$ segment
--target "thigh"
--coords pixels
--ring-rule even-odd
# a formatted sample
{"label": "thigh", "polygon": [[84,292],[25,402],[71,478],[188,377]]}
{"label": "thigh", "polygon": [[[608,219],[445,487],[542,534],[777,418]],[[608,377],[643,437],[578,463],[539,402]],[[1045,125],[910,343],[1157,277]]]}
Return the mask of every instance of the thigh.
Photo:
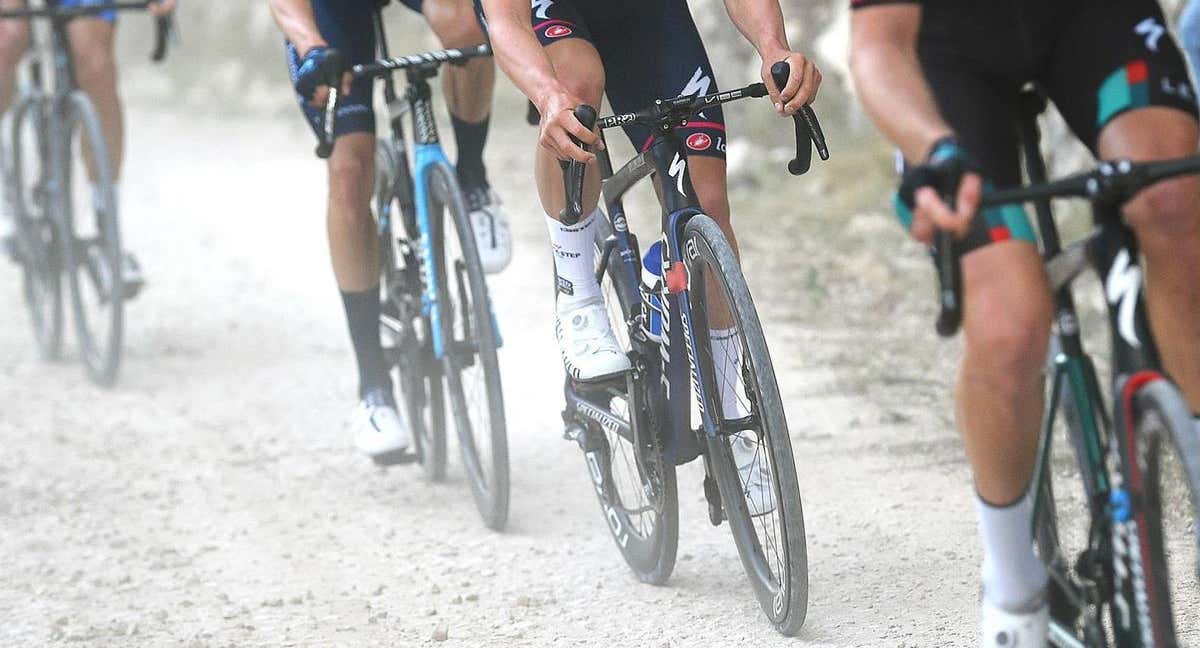
{"label": "thigh", "polygon": [[1196,115],[1196,97],[1183,56],[1170,32],[1156,0],[1079,0],[1077,10],[1062,20],[1060,34],[1051,52],[1042,84],[1076,135],[1094,152],[1099,153],[1100,135],[1116,118],[1129,111],[1150,107],[1169,109],[1194,122]]}
{"label": "thigh", "polygon": [[[348,65],[367,63],[374,59],[376,46],[372,21],[375,9],[375,0],[312,0],[314,15],[321,34],[331,48],[337,49],[345,56]],[[336,136],[357,132],[375,133],[375,119],[373,109],[373,80],[364,78],[354,80],[349,94],[340,97],[335,130]],[[323,119],[323,112],[311,106],[297,94],[297,101],[314,131],[319,132]],[[289,42],[284,46],[291,79],[295,80],[303,54]]]}
{"label": "thigh", "polygon": [[[604,64],[607,80],[606,93],[615,111],[626,112],[644,108],[656,99],[687,95],[711,94],[718,91],[715,75],[705,48],[685,0],[644,0],[612,22],[593,29],[593,37]],[[675,129],[687,146],[688,156],[704,156],[724,159],[728,140],[722,109],[716,106],[698,114],[686,127]],[[650,143],[651,133],[647,126],[635,125],[624,129],[635,149],[644,150]]]}
{"label": "thigh", "polygon": [[484,35],[475,13],[475,7],[472,0],[402,0],[405,4],[414,10],[422,13],[426,20],[441,42],[443,47],[467,47],[479,44],[485,40]]}
{"label": "thigh", "polygon": [[[923,70],[943,118],[954,131],[967,156],[975,162],[985,180],[985,190],[1018,186],[1021,181],[1018,141],[1018,111],[1019,85],[1003,77],[995,76],[983,71],[974,60],[961,57],[958,49],[934,44],[922,44],[919,50]],[[967,238],[962,244],[964,251],[970,251],[992,243],[1014,239],[1033,243],[1036,239],[1023,208],[1019,204],[984,210],[975,218]]]}
{"label": "thigh", "polygon": [[78,18],[69,22],[67,26],[68,39],[76,65],[106,61],[114,65],[115,22],[100,18]]}

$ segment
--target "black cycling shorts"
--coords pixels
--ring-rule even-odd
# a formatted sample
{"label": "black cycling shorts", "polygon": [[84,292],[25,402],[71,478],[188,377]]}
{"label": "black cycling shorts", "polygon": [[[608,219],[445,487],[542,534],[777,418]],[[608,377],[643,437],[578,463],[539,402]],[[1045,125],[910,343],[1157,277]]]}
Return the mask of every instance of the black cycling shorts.
{"label": "black cycling shorts", "polygon": [[[1109,122],[1126,111],[1152,106],[1173,108],[1197,117],[1196,99],[1186,64],[1155,0],[924,0],[917,48],[922,68],[944,118],[955,131],[959,141],[990,182],[1001,189],[1021,184],[1018,138],[1019,92],[1026,83],[1034,81],[1055,105],[1077,137],[1096,154],[1100,132]],[[988,223],[976,222],[970,248],[1029,230],[1023,211],[1015,205],[985,215]],[[852,0],[854,8],[899,0]],[[1007,220],[1011,227],[995,226]],[[993,232],[990,237],[975,234]]]}
{"label": "black cycling shorts", "polygon": [[[607,79],[605,91],[614,112],[630,112],[647,107],[654,99],[717,92],[717,85],[706,51],[685,0],[532,0],[532,28],[544,47],[562,39],[579,38],[589,41],[599,53]],[[688,148],[687,154],[724,158],[726,149],[726,130],[722,111],[719,106],[704,111],[685,127],[676,129]],[[651,141],[651,129],[642,125],[625,126],[625,131],[636,150],[647,149]]]}
{"label": "black cycling shorts", "polygon": [[[313,11],[319,31],[330,47],[339,50],[345,57],[349,66],[371,62],[377,57],[373,18],[378,7],[387,3],[379,0],[312,0]],[[373,81],[369,79],[356,79],[352,84],[350,93],[340,97],[334,137],[356,132],[375,133],[375,117],[373,109]],[[298,103],[314,132],[319,133],[323,119],[323,111],[313,107],[297,94]],[[289,41],[285,46],[289,73],[294,83],[302,55]],[[423,0],[400,0],[415,12],[421,12]]]}

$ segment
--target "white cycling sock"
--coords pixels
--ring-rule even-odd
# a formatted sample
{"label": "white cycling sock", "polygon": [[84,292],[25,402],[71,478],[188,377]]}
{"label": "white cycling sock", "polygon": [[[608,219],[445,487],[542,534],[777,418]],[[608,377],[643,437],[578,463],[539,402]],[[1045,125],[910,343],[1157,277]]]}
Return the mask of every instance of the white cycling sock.
{"label": "white cycling sock", "polygon": [[983,573],[984,597],[994,605],[1012,612],[1026,611],[1039,602],[1048,578],[1046,569],[1035,553],[1031,522],[1033,506],[1031,498],[1026,494],[1010,505],[997,507],[976,496],[976,505],[984,550]]}
{"label": "white cycling sock", "polygon": [[722,404],[722,416],[728,420],[742,418],[749,415],[749,403],[746,397],[742,378],[741,367],[742,360],[740,342],[737,335],[736,327],[722,329],[710,329],[709,332],[715,377]]}
{"label": "white cycling sock", "polygon": [[[93,208],[98,205],[101,198],[98,186],[94,183],[89,183]],[[121,187],[119,182],[114,182],[112,186],[112,191],[113,199],[119,215],[120,197],[120,189]]]}
{"label": "white cycling sock", "polygon": [[554,257],[558,296],[559,300],[578,301],[598,296],[601,290],[595,276],[595,256],[594,229],[600,212],[598,208],[593,213],[582,219],[576,225],[569,226],[547,216],[546,220]]}

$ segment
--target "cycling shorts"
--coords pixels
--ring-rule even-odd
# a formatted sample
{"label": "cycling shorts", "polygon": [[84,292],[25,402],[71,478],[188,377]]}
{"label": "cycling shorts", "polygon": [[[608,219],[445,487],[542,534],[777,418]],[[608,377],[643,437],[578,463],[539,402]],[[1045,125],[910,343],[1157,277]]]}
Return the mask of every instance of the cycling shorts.
{"label": "cycling shorts", "polygon": [[[1183,58],[1155,0],[924,0],[917,48],[922,67],[943,116],[956,133],[959,141],[990,182],[1001,189],[1021,184],[1018,141],[1019,92],[1027,82],[1035,82],[1057,108],[1075,135],[1096,154],[1100,132],[1116,117],[1128,111],[1151,106],[1175,109],[1197,117],[1196,96]],[[1002,215],[993,213],[990,224],[1012,222],[1012,227],[975,227],[976,231],[997,232],[989,240],[1002,240],[1016,230],[1031,232],[1021,208],[1013,206]],[[897,0],[854,0],[855,8]]]}
{"label": "cycling shorts", "polygon": [[[62,7],[67,8],[85,6],[90,6],[104,4],[110,4],[112,0],[58,0],[57,4]],[[107,10],[94,15],[98,18],[110,23],[115,24],[117,19],[117,10]]]}
{"label": "cycling shorts", "polygon": [[[705,48],[685,0],[532,0],[532,27],[543,47],[564,39],[579,38],[590,42],[599,53],[607,80],[605,91],[614,112],[631,112],[647,107],[656,99],[717,92],[715,77]],[[685,127],[675,129],[687,146],[687,154],[724,158],[727,144],[726,129],[720,106],[703,111]],[[624,127],[626,133],[636,150],[645,150],[651,144],[651,129],[643,124]]]}

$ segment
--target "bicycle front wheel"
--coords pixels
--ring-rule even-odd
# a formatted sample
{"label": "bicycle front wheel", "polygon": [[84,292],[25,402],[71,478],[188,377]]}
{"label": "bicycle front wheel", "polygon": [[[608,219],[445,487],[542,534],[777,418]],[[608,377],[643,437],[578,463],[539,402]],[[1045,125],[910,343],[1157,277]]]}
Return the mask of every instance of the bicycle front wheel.
{"label": "bicycle front wheel", "polygon": [[22,269],[22,287],[40,357],[45,360],[55,360],[61,355],[63,322],[62,279],[63,255],[61,233],[49,208],[46,189],[50,167],[45,125],[46,102],[26,95],[14,106],[7,152],[7,172],[5,192],[16,225],[15,252]]}
{"label": "bicycle front wheel", "polygon": [[[1141,386],[1132,398],[1132,411],[1126,413],[1119,444],[1123,482],[1113,495],[1113,537],[1115,600],[1112,610],[1114,632],[1120,645],[1169,646],[1200,646],[1200,578],[1197,574],[1197,505],[1200,499],[1200,443],[1188,405],[1174,385],[1162,378]],[[1136,639],[1142,643],[1121,643],[1123,638]]]}
{"label": "bicycle front wheel", "polygon": [[90,379],[100,386],[111,386],[117,378],[122,343],[125,290],[122,271],[122,249],[113,176],[107,147],[95,108],[84,93],[76,92],[70,96],[69,112],[72,153],[69,160],[69,174],[62,203],[71,237],[65,246],[74,317],[81,357]]}
{"label": "bicycle front wheel", "polygon": [[462,459],[474,499],[486,526],[498,530],[506,524],[509,505],[509,473],[505,418],[497,353],[497,330],[471,224],[462,194],[453,173],[447,165],[437,164],[425,174],[432,244],[435,251],[434,281],[437,287],[443,351],[442,366],[450,409],[457,431]]}
{"label": "bicycle front wheel", "polygon": [[[708,431],[709,462],[717,480],[726,516],[745,569],[762,609],[779,632],[788,636],[798,633],[807,615],[808,571],[803,515],[792,450],[782,403],[762,328],[738,261],[724,234],[712,219],[700,214],[689,220],[684,230],[684,254],[689,280],[689,299],[692,313],[691,332],[704,392],[703,410],[716,429]],[[732,325],[733,352],[714,353],[708,325],[728,319]],[[721,392],[736,394],[739,416],[732,420],[726,419]]]}

